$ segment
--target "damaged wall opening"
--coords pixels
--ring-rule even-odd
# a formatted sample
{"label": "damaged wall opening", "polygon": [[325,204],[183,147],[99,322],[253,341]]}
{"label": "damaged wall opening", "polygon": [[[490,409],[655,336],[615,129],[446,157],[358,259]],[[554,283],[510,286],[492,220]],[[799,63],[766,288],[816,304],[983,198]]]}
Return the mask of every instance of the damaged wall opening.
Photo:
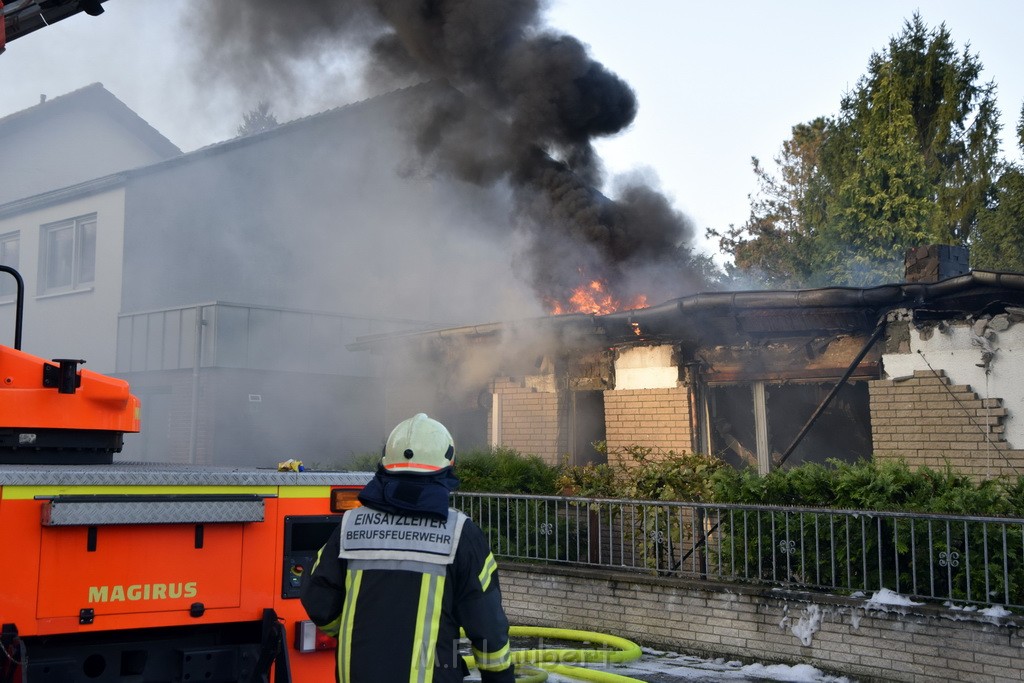
{"label": "damaged wall opening", "polygon": [[[708,450],[736,468],[755,466],[763,474],[771,470],[807,421],[834,386],[834,382],[796,382],[776,383],[753,381],[749,382],[713,385],[707,386]],[[840,390],[787,460],[786,466],[795,466],[807,462],[824,463],[828,458],[848,462],[870,457],[872,450],[868,386],[866,381],[848,381]]]}
{"label": "damaged wall opening", "polygon": [[604,395],[602,391],[569,391],[570,398],[569,418],[566,422],[570,432],[568,439],[569,450],[567,459],[568,465],[581,466],[608,462],[606,454],[599,453],[594,446],[596,442],[604,441],[606,437],[605,424]]}

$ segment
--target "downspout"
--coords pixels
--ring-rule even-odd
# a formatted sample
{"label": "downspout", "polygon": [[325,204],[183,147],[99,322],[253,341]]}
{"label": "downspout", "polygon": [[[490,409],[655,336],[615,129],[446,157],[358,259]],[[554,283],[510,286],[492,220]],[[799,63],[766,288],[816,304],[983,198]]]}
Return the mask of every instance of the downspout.
{"label": "downspout", "polygon": [[871,336],[849,366],[843,375],[829,393],[819,405],[775,465],[780,468],[790,456],[818,419],[870,350],[883,334],[886,328],[885,324],[886,316],[884,313],[879,319]]}

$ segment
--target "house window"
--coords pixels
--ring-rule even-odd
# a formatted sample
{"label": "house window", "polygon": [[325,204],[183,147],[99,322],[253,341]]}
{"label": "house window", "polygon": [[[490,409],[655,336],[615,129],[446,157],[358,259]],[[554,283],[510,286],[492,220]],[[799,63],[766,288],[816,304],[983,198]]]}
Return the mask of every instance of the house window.
{"label": "house window", "polygon": [[[0,265],[4,265],[15,269],[19,269],[20,236],[17,232],[0,235]],[[17,291],[17,285],[14,277],[6,273],[0,273],[0,302],[14,301]]]}
{"label": "house window", "polygon": [[96,214],[91,214],[42,226],[40,244],[40,266],[39,293],[43,295],[87,289],[93,284],[95,276],[96,238]]}

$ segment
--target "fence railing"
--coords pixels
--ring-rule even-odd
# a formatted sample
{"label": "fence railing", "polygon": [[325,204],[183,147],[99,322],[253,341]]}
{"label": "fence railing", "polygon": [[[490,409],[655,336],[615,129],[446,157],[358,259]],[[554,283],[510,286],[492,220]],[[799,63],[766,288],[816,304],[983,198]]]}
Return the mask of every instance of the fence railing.
{"label": "fence railing", "polygon": [[456,493],[453,504],[471,516],[487,535],[496,557],[519,561],[603,568],[706,580],[754,583],[847,594],[888,589],[914,599],[1024,608],[1024,519],[887,512],[494,494]]}

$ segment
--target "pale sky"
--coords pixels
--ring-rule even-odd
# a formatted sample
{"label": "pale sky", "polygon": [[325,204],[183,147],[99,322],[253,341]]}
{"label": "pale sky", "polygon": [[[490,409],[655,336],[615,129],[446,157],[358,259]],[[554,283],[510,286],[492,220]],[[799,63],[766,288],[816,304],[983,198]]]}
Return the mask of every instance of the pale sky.
{"label": "pale sky", "polygon": [[[1012,138],[1024,98],[1024,41],[1020,40],[1024,3],[1019,0],[948,1],[861,0],[854,2],[807,0],[696,3],[683,0],[552,0],[547,13],[549,24],[589,45],[592,56],[635,88],[641,108],[632,127],[597,146],[611,174],[641,169],[659,178],[661,188],[703,233],[704,228],[743,224],[749,212],[748,195],[757,189],[749,160],[754,155],[766,162],[776,155],[794,124],[837,112],[841,95],[865,73],[870,53],[882,50],[916,9],[929,27],[945,22],[960,49],[968,42],[985,67],[981,78],[995,81],[1004,130],[1003,154],[1020,159]],[[40,94],[54,97],[98,81],[186,152],[233,136],[243,113],[267,95],[257,92],[244,102],[211,85],[187,66],[189,35],[179,27],[178,12],[195,10],[202,4],[148,0],[107,0],[105,13],[97,18],[81,14],[10,43],[0,59],[0,117],[39,103]],[[311,86],[308,96],[274,106],[283,121],[358,99],[359,93],[333,80],[329,86]]]}

